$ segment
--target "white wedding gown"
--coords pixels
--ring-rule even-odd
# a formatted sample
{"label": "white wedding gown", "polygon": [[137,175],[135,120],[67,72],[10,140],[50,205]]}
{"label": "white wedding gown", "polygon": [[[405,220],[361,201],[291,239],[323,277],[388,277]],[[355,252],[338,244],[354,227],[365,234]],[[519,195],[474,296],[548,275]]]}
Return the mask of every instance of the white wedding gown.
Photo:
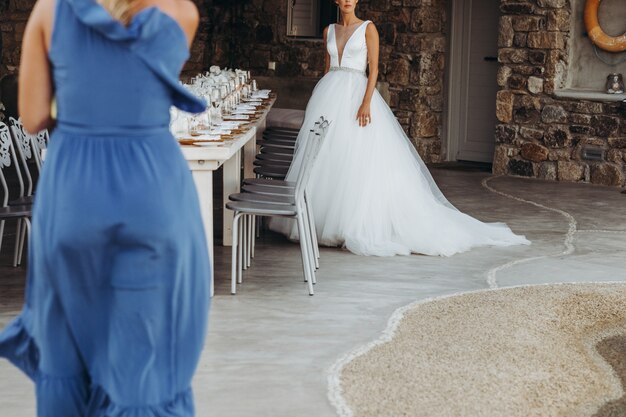
{"label": "white wedding gown", "polygon": [[[346,41],[340,60],[334,24],[329,27],[326,45],[331,58],[331,69],[318,83],[307,106],[303,125],[298,136],[295,156],[286,179],[294,182],[302,161],[301,150],[314,123],[321,115],[332,121],[314,165],[307,189],[308,198],[311,203],[320,244],[328,246],[344,246],[354,254],[385,256],[419,254],[448,256],[480,246],[507,246],[531,243],[523,236],[515,235],[504,223],[484,223],[459,211],[446,200],[390,109],[376,90],[371,101],[371,123],[365,127],[359,126],[356,116],[366,90],[367,47],[365,37],[366,21],[359,26]],[[270,224],[270,228],[296,240],[298,236],[294,221],[289,219],[274,219]]]}

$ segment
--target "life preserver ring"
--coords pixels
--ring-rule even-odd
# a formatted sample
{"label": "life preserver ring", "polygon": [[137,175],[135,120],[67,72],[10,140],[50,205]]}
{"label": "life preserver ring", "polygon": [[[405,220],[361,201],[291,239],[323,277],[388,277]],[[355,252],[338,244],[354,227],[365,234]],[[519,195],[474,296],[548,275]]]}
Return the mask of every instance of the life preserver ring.
{"label": "life preserver ring", "polygon": [[601,29],[598,18],[598,11],[601,0],[586,0],[584,12],[584,20],[587,33],[592,42],[598,47],[604,50],[612,52],[619,52],[626,51],[626,33],[620,36],[613,37],[608,35]]}

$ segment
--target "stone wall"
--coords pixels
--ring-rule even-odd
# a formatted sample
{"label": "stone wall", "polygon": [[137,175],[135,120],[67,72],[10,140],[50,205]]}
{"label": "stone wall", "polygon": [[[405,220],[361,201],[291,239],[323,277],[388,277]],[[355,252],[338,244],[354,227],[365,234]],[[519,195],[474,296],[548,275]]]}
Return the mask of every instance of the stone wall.
{"label": "stone wall", "polygon": [[9,74],[13,74],[17,72],[19,64],[22,40],[27,20],[36,0],[0,0],[0,31],[2,43],[0,61],[0,77]]}
{"label": "stone wall", "polygon": [[360,2],[362,17],[375,22],[381,35],[380,80],[389,83],[390,99],[390,106],[407,133],[426,162],[441,162],[445,157],[442,148],[442,136],[444,101],[445,60],[447,45],[447,0],[372,0]]}
{"label": "stone wall", "polygon": [[[0,52],[0,78],[5,75],[10,74],[16,74],[18,71],[21,52],[22,40],[27,21],[36,0],[0,0],[0,39],[1,43]],[[190,74],[197,73],[203,69],[205,65],[204,59],[205,57],[204,51],[207,44],[208,34],[206,28],[210,26],[210,14],[205,0],[195,0],[201,12],[201,18],[200,29],[192,48],[191,57],[185,68],[185,73]]]}
{"label": "stone wall", "polygon": [[[444,98],[444,75],[447,21],[447,6],[445,0],[360,0],[356,13],[360,18],[372,20],[377,25],[381,38],[379,77],[382,89],[388,89],[391,108],[420,153],[428,163],[442,160],[442,117]],[[205,29],[208,34],[207,56],[215,64],[250,68],[256,76],[283,78],[287,82],[297,78],[318,79],[323,75],[325,47],[320,40],[302,40],[287,37],[287,0],[243,0],[228,2],[207,0],[206,6],[210,7],[214,16]],[[269,61],[276,62],[276,71],[266,69]]]}
{"label": "stone wall", "polygon": [[[442,117],[444,98],[444,74],[447,24],[447,0],[361,0],[358,7],[358,16],[375,22],[381,35],[380,74],[381,90],[387,90],[391,108],[420,153],[428,163],[442,160]],[[256,76],[275,79],[271,84],[280,88],[282,79],[286,85],[293,85],[294,80],[302,80],[303,91],[302,99],[306,101],[312,84],[323,75],[325,47],[320,40],[302,40],[287,37],[287,0],[194,0],[201,11],[201,22],[197,37],[191,49],[191,58],[183,70],[183,76],[189,76],[206,69],[213,64],[224,66],[250,68]],[[0,0],[0,26],[3,42],[3,54],[0,75],[17,72],[24,28],[34,0]],[[276,62],[276,71],[267,69],[269,60]]]}
{"label": "stone wall", "polygon": [[[608,185],[623,186],[626,181],[625,169],[626,155],[626,107],[617,103],[559,99],[553,93],[562,86],[567,76],[568,62],[568,43],[574,41],[580,42],[588,39],[573,39],[570,35],[572,19],[579,16],[571,16],[570,0],[501,0],[502,15],[500,22],[498,83],[501,88],[497,95],[497,116],[500,124],[496,126],[496,149],[494,157],[494,173],[499,174],[508,174],[562,181],[582,181]],[[584,160],[583,149],[591,144],[603,154],[603,161]]]}

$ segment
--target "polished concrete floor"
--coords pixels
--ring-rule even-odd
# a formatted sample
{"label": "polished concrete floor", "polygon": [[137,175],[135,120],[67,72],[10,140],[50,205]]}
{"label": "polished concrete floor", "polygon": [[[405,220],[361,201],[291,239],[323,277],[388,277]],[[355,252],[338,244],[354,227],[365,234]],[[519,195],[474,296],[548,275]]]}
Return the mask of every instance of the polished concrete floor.
{"label": "polished concrete floor", "polygon": [[[626,196],[614,188],[513,178],[495,178],[482,185],[488,174],[434,169],[433,174],[444,192],[459,209],[485,221],[503,221],[534,243],[530,246],[503,248],[480,248],[448,258],[417,256],[388,258],[358,257],[340,249],[323,248],[315,297],[309,297],[301,275],[298,247],[278,236],[266,235],[259,241],[256,258],[234,297],[229,292],[229,248],[216,248],[216,293],[211,311],[209,335],[194,383],[198,417],[332,417],[335,413],[327,398],[327,371],[341,355],[378,337],[394,310],[415,300],[489,287],[562,282],[626,281]],[[14,417],[34,416],[35,407],[31,383],[5,361],[0,361],[0,415]],[[11,300],[0,294],[0,328],[8,321],[21,301],[15,286],[19,287],[19,274],[6,267],[0,267],[0,292],[12,291]],[[509,195],[496,194],[486,187]]]}

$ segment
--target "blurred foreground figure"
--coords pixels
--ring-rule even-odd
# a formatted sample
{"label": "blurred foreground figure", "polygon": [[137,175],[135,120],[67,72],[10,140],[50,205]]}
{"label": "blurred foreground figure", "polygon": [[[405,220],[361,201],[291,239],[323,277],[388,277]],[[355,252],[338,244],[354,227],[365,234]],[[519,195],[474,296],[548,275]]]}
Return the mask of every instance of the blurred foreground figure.
{"label": "blurred foreground figure", "polygon": [[0,335],[0,355],[14,363],[35,382],[39,417],[190,417],[195,414],[190,384],[203,346],[208,318],[210,274],[208,255],[195,187],[187,164],[169,130],[169,108],[173,105],[189,112],[202,112],[206,104],[188,93],[178,82],[178,75],[188,55],[188,48],[198,25],[198,11],[192,3],[185,0],[105,0],[102,5],[93,0],[39,0],[26,28],[20,74],[20,112],[25,128],[32,132],[51,126],[50,103],[56,96],[57,117],[36,195],[30,245],[26,303],[20,315]]}

